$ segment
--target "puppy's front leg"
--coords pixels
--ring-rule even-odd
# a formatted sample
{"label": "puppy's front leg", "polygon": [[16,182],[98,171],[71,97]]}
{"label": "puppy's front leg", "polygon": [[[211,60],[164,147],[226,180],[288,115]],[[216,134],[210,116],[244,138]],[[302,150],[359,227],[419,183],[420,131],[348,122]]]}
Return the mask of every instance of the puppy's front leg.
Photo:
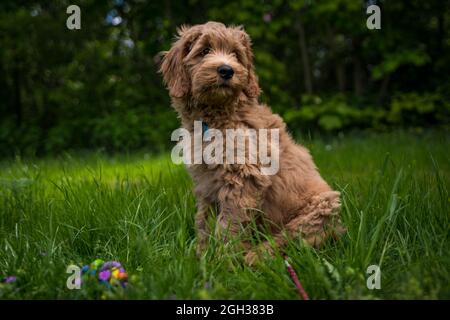
{"label": "puppy's front leg", "polygon": [[212,206],[207,202],[203,200],[198,200],[197,208],[198,206],[197,212],[195,216],[195,222],[197,233],[197,255],[200,256],[204,252],[207,242],[210,231],[207,225],[207,221],[208,213]]}
{"label": "puppy's front leg", "polygon": [[243,165],[238,170],[231,172],[226,176],[224,185],[220,190],[218,195],[220,214],[219,212],[216,228],[216,236],[227,242],[249,223],[255,216],[255,209],[260,209],[262,196],[270,184],[270,181],[268,177],[260,174],[260,171],[256,168]]}

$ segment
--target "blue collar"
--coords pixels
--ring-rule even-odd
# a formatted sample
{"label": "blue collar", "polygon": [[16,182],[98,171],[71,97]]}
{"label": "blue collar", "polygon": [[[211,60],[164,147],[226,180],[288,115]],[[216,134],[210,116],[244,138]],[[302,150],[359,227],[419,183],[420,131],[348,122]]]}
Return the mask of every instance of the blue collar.
{"label": "blue collar", "polygon": [[203,121],[203,119],[198,120],[201,121],[202,125],[202,133],[205,134],[207,130],[208,132],[209,128],[209,127],[207,123]]}

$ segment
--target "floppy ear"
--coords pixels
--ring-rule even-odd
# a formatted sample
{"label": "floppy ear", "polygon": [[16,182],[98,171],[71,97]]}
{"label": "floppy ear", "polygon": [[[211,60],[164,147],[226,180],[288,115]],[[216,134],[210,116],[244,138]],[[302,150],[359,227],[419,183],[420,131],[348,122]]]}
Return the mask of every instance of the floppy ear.
{"label": "floppy ear", "polygon": [[258,79],[256,74],[253,62],[253,53],[251,47],[251,40],[248,34],[244,31],[243,27],[240,27],[241,35],[242,42],[245,48],[247,61],[248,79],[248,84],[244,90],[244,93],[250,98],[258,98],[261,91],[258,83]]}
{"label": "floppy ear", "polygon": [[178,30],[178,35],[177,39],[173,44],[170,50],[162,53],[163,56],[161,66],[159,72],[163,73],[163,79],[169,90],[171,96],[180,98],[186,96],[190,91],[190,78],[182,59],[187,55],[191,42],[192,44],[193,34],[189,35],[189,30],[194,28],[183,26]]}

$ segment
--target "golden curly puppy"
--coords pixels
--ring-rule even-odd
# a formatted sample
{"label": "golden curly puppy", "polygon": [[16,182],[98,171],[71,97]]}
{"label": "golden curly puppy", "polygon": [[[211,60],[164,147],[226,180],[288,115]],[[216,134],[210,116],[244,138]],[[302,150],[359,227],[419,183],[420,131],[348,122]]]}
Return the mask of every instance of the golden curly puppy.
{"label": "golden curly puppy", "polygon": [[[279,133],[276,153],[278,154],[278,170],[273,174],[264,174],[262,170],[264,166],[261,161],[247,161],[243,163],[201,163],[187,165],[194,182],[198,209],[195,220],[198,231],[198,251],[202,252],[209,234],[206,220],[214,207],[218,210],[216,230],[226,240],[243,229],[252,221],[268,224],[278,246],[285,244],[286,234],[292,237],[301,235],[312,246],[319,246],[331,232],[328,226],[332,224],[335,231],[342,232],[338,216],[340,206],[339,193],[333,190],[321,177],[307,149],[295,143],[286,130],[286,126],[279,116],[272,113],[269,107],[258,103],[260,90],[254,68],[250,36],[240,27],[228,27],[216,21],[190,27],[182,26],[178,31],[178,36],[169,51],[164,53],[160,71],[169,90],[173,106],[181,119],[183,128],[194,134],[194,122],[198,121],[225,134],[228,129],[258,130],[265,129],[278,129]],[[256,257],[258,250],[249,250],[246,256],[247,263],[252,263]],[[263,242],[258,248],[271,252],[270,244]],[[249,160],[249,145],[244,144],[246,159]],[[268,138],[269,145],[275,140]],[[250,248],[248,241],[244,247]]]}

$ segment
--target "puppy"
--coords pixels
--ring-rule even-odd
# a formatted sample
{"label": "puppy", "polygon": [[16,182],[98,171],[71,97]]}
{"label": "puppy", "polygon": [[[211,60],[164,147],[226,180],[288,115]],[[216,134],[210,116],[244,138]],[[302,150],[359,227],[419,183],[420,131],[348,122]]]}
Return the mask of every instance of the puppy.
{"label": "puppy", "polygon": [[[340,192],[333,191],[320,175],[307,149],[295,143],[286,130],[286,126],[281,117],[271,112],[270,108],[258,102],[260,90],[254,67],[250,36],[240,27],[229,27],[217,22],[209,22],[203,25],[183,26],[178,30],[178,36],[169,51],[164,52],[160,71],[168,88],[172,103],[180,118],[184,129],[194,134],[194,121],[200,121],[209,128],[213,128],[225,134],[227,129],[278,130],[277,150],[278,160],[278,170],[273,174],[264,174],[264,165],[261,161],[240,163],[204,163],[187,165],[194,182],[198,209],[195,219],[198,235],[198,253],[203,251],[210,233],[206,221],[213,208],[217,208],[216,225],[216,234],[227,242],[252,222],[267,225],[277,245],[281,247],[286,244],[287,238],[300,236],[313,246],[320,246],[328,235],[344,232],[339,220]],[[260,249],[270,253],[273,249],[268,242],[263,242],[251,251],[250,242],[244,241],[243,245],[246,249],[246,260],[250,265],[254,262]],[[246,161],[249,159],[249,147],[245,144]],[[275,139],[269,138],[267,144],[273,146]]]}

